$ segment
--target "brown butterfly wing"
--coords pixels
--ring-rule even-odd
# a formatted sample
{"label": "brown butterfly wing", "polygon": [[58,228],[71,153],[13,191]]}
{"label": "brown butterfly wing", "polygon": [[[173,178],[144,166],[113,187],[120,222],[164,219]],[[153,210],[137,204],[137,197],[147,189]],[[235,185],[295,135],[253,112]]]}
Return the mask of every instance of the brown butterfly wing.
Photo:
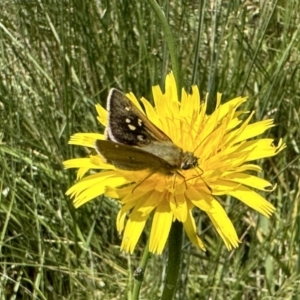
{"label": "brown butterfly wing", "polygon": [[171,141],[171,139],[148,119],[125,95],[116,89],[111,89],[108,97],[107,108],[109,115],[108,120],[107,133],[108,139],[118,143],[134,146],[142,147],[149,144],[153,141]]}
{"label": "brown butterfly wing", "polygon": [[136,171],[140,170],[149,169],[154,172],[158,172],[168,174],[175,168],[164,160],[146,151],[144,151],[138,148],[105,140],[96,140],[95,145],[96,149],[99,155],[103,157],[106,161],[106,162],[111,164],[120,169]]}

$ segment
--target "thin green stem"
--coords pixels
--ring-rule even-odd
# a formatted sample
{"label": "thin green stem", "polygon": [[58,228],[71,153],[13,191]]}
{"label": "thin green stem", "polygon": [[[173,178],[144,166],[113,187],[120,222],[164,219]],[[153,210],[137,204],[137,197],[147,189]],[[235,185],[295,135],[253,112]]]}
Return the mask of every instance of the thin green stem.
{"label": "thin green stem", "polygon": [[134,283],[132,295],[132,300],[138,300],[139,298],[140,289],[143,281],[143,275],[145,271],[150,254],[149,251],[149,238],[143,254],[140,264],[134,273]]}
{"label": "thin green stem", "polygon": [[180,70],[179,63],[178,51],[178,47],[176,47],[176,44],[172,34],[171,29],[168,23],[164,13],[161,9],[157,2],[154,0],[147,0],[150,5],[158,18],[160,20],[163,31],[165,35],[165,39],[166,39],[170,54],[172,68],[176,82],[177,88],[178,98],[181,99],[181,94],[182,86]]}
{"label": "thin green stem", "polygon": [[176,290],[176,286],[180,267],[181,260],[182,238],[182,222],[175,221],[172,226],[169,237],[169,253],[167,270],[166,279],[162,296],[160,300],[171,300],[173,297]]}

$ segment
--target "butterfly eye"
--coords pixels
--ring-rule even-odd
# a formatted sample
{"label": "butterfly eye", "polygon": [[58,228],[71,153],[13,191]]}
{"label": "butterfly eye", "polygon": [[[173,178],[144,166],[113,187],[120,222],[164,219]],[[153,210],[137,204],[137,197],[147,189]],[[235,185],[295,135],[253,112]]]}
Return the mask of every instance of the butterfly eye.
{"label": "butterfly eye", "polygon": [[190,161],[186,161],[182,162],[181,167],[182,170],[187,170],[195,167],[196,166],[194,161],[192,160]]}
{"label": "butterfly eye", "polygon": [[191,165],[187,163],[182,163],[181,168],[183,170],[187,170],[191,168]]}
{"label": "butterfly eye", "polygon": [[198,158],[194,156],[195,155],[191,152],[185,152],[184,155],[183,160],[181,165],[181,169],[183,170],[187,170],[196,167],[198,164]]}

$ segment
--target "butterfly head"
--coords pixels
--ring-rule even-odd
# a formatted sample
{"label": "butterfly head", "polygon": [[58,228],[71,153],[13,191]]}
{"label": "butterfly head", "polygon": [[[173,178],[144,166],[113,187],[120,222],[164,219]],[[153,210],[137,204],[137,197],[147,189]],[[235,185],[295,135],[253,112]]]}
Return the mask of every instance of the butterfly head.
{"label": "butterfly head", "polygon": [[194,156],[194,153],[192,152],[184,152],[183,155],[182,159],[181,168],[182,170],[186,170],[197,167],[198,165],[198,158]]}

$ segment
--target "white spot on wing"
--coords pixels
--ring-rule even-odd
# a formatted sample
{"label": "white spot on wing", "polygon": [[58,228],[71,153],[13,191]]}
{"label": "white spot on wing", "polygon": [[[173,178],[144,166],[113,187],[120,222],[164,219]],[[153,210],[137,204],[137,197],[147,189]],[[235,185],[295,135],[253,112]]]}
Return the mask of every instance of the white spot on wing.
{"label": "white spot on wing", "polygon": [[128,124],[129,129],[133,131],[137,130],[136,129],[136,127],[130,124]]}

